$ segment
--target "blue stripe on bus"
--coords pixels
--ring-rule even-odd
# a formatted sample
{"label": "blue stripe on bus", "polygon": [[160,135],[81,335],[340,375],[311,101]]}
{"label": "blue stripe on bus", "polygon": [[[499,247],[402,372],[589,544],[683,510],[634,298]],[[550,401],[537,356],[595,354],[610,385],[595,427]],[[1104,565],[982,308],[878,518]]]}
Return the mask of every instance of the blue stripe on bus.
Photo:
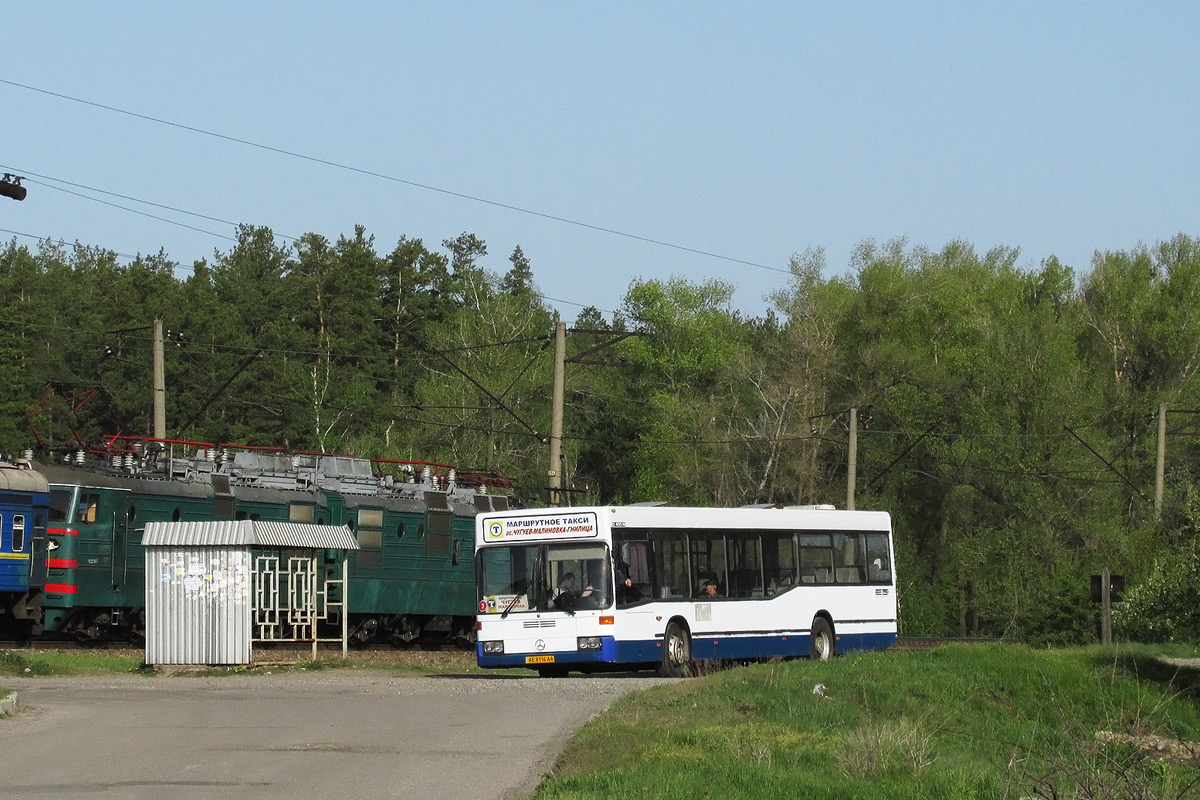
{"label": "blue stripe on bus", "polygon": [[[716,659],[759,659],[780,656],[807,656],[811,651],[810,635],[729,637],[709,637],[697,636],[691,639],[692,658],[697,660]],[[837,634],[836,651],[840,653],[862,650],[879,650],[894,646],[896,639],[896,633],[867,633],[863,634]]]}
{"label": "blue stripe on bus", "polygon": [[[715,659],[748,660],[785,656],[807,656],[810,651],[810,637],[806,633],[782,636],[710,637],[699,636],[691,640],[692,659],[703,660]],[[555,665],[580,665],[592,663],[631,664],[659,662],[662,657],[662,637],[652,640],[615,641],[610,637],[602,637],[602,648],[598,651],[564,651],[544,654],[555,656]],[[867,633],[863,634],[840,634],[837,639],[837,652],[842,653],[864,650],[881,650],[893,646],[896,641],[896,633]],[[484,655],[481,642],[477,646],[477,661],[479,666],[486,668],[540,666],[536,664],[526,664],[525,657],[539,654],[534,652],[524,653],[508,653],[498,656]]]}

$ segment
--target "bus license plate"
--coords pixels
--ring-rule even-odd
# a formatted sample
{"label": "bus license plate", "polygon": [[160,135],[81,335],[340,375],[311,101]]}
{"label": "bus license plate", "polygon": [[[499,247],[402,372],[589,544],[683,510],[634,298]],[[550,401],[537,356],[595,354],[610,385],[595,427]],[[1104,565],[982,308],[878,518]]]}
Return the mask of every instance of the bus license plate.
{"label": "bus license plate", "polygon": [[526,658],[525,663],[529,664],[542,663],[555,663],[555,655],[531,655]]}

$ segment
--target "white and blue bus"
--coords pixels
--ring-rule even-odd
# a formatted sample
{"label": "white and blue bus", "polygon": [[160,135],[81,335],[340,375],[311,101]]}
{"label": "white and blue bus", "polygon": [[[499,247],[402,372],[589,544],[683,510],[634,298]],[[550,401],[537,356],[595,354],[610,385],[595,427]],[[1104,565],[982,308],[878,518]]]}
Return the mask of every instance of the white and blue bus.
{"label": "white and blue bus", "polygon": [[548,508],[479,514],[476,525],[476,560],[478,595],[477,660],[484,668],[529,667],[546,676],[604,669],[658,666],[664,676],[684,676],[694,660],[746,660],[801,656],[826,659],[838,652],[886,648],[896,643],[897,599],[890,517],[886,512],[836,510],[831,507],[788,507],[702,508],[634,505],[619,507]]}

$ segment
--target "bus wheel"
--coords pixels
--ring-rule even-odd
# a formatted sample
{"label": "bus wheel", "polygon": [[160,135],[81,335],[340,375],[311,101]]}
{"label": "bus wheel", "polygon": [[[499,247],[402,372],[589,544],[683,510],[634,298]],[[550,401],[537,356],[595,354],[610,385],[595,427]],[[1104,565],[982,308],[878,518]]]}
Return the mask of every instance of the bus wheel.
{"label": "bus wheel", "polygon": [[690,652],[690,642],[687,631],[677,623],[673,622],[667,626],[665,633],[663,658],[659,668],[660,674],[664,677],[680,678],[685,677],[691,661]]}
{"label": "bus wheel", "polygon": [[827,660],[835,654],[835,641],[830,623],[822,617],[817,617],[813,621],[810,633],[810,658],[820,660]]}

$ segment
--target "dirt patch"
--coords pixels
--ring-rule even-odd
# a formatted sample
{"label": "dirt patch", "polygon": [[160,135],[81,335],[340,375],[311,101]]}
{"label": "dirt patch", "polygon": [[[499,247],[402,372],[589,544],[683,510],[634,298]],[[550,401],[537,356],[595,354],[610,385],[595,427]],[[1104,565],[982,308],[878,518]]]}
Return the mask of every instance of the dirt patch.
{"label": "dirt patch", "polygon": [[1152,760],[1163,761],[1177,765],[1194,765],[1200,762],[1200,744],[1196,743],[1152,734],[1138,735],[1125,734],[1108,731],[1100,731],[1095,734],[1095,739],[1102,744],[1121,744],[1132,745],[1147,754]]}

